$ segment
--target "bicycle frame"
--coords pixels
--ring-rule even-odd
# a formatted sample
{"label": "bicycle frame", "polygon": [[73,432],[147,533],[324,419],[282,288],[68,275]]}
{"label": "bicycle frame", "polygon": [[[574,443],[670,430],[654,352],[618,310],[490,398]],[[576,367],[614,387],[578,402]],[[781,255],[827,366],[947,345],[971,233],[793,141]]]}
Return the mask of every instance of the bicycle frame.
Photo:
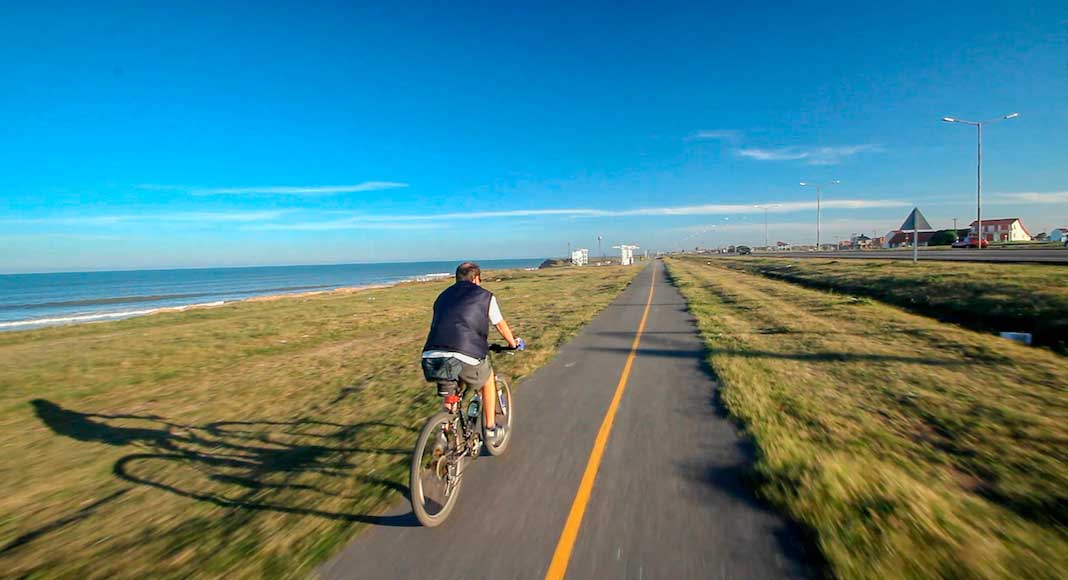
{"label": "bicycle frame", "polygon": [[[455,457],[459,459],[465,456],[478,457],[484,442],[482,438],[483,406],[481,387],[474,387],[458,380],[458,387],[456,393],[459,399],[455,408],[452,413],[457,419],[460,426],[461,437],[456,440],[457,448],[463,450]],[[473,420],[466,412],[471,403],[478,399],[478,410]],[[490,357],[492,366],[493,352],[510,351],[512,349],[491,348],[486,355]],[[473,397],[468,398],[468,393],[473,391]]]}

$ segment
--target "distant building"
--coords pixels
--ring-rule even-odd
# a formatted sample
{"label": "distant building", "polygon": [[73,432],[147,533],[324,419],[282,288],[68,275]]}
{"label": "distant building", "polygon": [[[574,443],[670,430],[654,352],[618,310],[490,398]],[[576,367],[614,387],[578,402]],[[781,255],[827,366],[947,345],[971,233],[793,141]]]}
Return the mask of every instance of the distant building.
{"label": "distant building", "polygon": [[[1001,242],[1024,241],[1032,240],[1032,236],[1023,224],[1020,218],[1002,218],[998,219],[982,220],[983,231],[982,234],[982,239],[992,242],[997,241]],[[970,225],[970,230],[969,237],[975,237],[976,234],[977,222],[973,221]]]}
{"label": "distant building", "polygon": [[868,249],[871,245],[872,239],[864,234],[860,234],[852,237],[850,243],[851,247],[858,249]]}
{"label": "distant building", "polygon": [[1055,228],[1048,234],[1048,239],[1051,241],[1060,242],[1064,242],[1068,241],[1068,228]]}
{"label": "distant building", "polygon": [[579,266],[583,266],[588,265],[588,249],[582,248],[584,249],[578,249],[572,252],[571,260],[574,265]]}
{"label": "distant building", "polygon": [[926,246],[931,237],[936,233],[918,208],[914,208],[898,230],[893,230],[887,234],[887,247],[893,248],[917,245],[921,247]]}
{"label": "distant building", "polygon": [[625,245],[613,246],[613,248],[619,249],[621,254],[621,265],[631,265],[634,261],[633,250],[639,249],[639,246],[633,245]]}
{"label": "distant building", "polygon": [[886,247],[887,240],[886,236],[879,236],[877,237],[873,237],[870,242],[869,245],[870,248],[881,248]]}
{"label": "distant building", "polygon": [[[893,248],[904,247],[911,247],[913,240],[913,231],[908,231],[894,230],[887,233],[885,247]],[[935,230],[917,231],[918,246],[923,247],[927,246],[930,239],[937,231]]]}

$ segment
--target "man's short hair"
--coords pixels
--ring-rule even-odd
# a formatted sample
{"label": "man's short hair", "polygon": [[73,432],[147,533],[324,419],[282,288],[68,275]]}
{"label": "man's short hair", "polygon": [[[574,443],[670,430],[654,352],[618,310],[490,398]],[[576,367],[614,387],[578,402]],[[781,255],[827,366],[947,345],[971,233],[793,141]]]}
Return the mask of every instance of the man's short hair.
{"label": "man's short hair", "polygon": [[472,282],[475,278],[480,276],[481,272],[479,265],[473,262],[464,262],[457,267],[455,276],[457,282],[466,281]]}

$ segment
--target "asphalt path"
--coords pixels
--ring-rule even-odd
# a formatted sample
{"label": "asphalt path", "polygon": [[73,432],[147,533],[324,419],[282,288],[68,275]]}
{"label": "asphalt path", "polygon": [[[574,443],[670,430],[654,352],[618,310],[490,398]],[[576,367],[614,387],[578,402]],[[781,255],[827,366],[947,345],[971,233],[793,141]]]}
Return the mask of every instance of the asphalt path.
{"label": "asphalt path", "polygon": [[[1043,263],[1068,264],[1068,249],[1035,249],[1031,250],[1021,249],[967,249],[961,248],[949,250],[921,250],[917,253],[919,260],[979,262],[1028,263]],[[883,259],[912,260],[912,252],[908,250],[868,250],[862,251],[819,252],[776,252],[753,254],[760,257],[805,258],[861,259]]]}
{"label": "asphalt path", "polygon": [[[715,380],[704,364],[704,347],[682,297],[664,275],[662,263],[648,264],[629,287],[542,368],[516,386],[514,439],[504,457],[481,457],[467,474],[458,504],[447,522],[435,529],[419,527],[406,501],[395,504],[382,520],[392,525],[371,526],[318,572],[325,578],[545,578],[551,565],[571,578],[788,578],[812,576],[803,544],[793,526],[755,498],[744,480],[754,452],[717,405]],[[598,462],[591,462],[607,414],[613,416]],[[569,521],[577,532],[572,542],[561,540]],[[587,498],[578,493],[585,475],[592,485]],[[634,340],[645,314],[645,325],[636,349]]]}

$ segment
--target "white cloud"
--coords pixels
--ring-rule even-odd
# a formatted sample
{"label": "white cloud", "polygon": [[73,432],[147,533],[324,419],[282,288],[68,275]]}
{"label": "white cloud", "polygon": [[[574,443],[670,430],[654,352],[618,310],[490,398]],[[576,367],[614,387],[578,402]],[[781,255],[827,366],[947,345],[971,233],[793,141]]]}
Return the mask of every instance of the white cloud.
{"label": "white cloud", "polygon": [[741,156],[760,161],[803,161],[809,165],[835,165],[848,158],[863,152],[872,152],[880,150],[876,145],[868,144],[855,145],[819,147],[787,147],[770,149],[754,148],[756,147],[738,149],[737,153]]}
{"label": "white cloud", "polygon": [[1007,193],[996,193],[991,196],[995,198],[1000,198],[1013,201],[1018,203],[1039,204],[1068,203],[1068,191],[1062,191],[1058,192],[1029,192]]}
{"label": "white cloud", "polygon": [[[705,204],[701,205],[638,208],[625,210],[609,210],[586,208],[508,210],[399,215],[356,215],[340,220],[271,226],[270,229],[351,229],[366,227],[370,224],[426,222],[433,221],[448,223],[452,220],[549,216],[572,218],[596,218],[613,217],[759,214],[765,211],[750,204]],[[896,200],[832,199],[821,202],[824,209],[857,209],[903,207],[911,205],[910,201]],[[773,213],[785,213],[815,209],[816,205],[814,201],[783,202],[768,211]]]}
{"label": "white cloud", "polygon": [[696,132],[691,138],[695,140],[708,140],[731,141],[738,141],[742,136],[741,131],[726,129],[717,129],[715,130],[705,130]]}
{"label": "white cloud", "polygon": [[[749,204],[707,204],[705,205],[647,208],[609,212],[605,214],[611,216],[674,215],[758,214],[765,210]],[[825,209],[858,209],[910,206],[910,202],[902,200],[890,200],[834,199],[822,201],[821,206]],[[778,205],[768,209],[769,213],[784,213],[808,210],[813,210],[817,207],[814,201],[784,202],[767,205]]]}
{"label": "white cloud", "polygon": [[[169,222],[240,223],[245,230],[297,231],[322,231],[363,229],[396,230],[428,229],[447,226],[459,220],[520,218],[527,217],[557,217],[571,219],[585,219],[627,217],[726,215],[762,214],[764,210],[751,204],[703,204],[699,205],[648,207],[617,210],[593,208],[555,208],[384,215],[348,214],[339,219],[288,223],[275,221],[292,212],[287,210],[239,211],[197,211],[166,213],[124,214],[88,216],[64,216],[2,220],[0,223],[31,225],[110,226],[126,223],[147,222],[164,224]],[[823,209],[862,209],[908,207],[912,201],[892,199],[829,199],[822,202]],[[774,204],[768,211],[777,214],[815,210],[815,201],[791,201]]]}
{"label": "white cloud", "polygon": [[197,195],[285,195],[308,196],[318,196],[345,193],[377,191],[409,187],[407,183],[382,181],[370,181],[352,185],[304,186],[269,186],[247,187],[201,188],[191,189],[190,193]]}
{"label": "white cloud", "polygon": [[258,224],[243,227],[242,230],[269,231],[329,231],[352,230],[415,230],[434,229],[447,224],[423,223],[403,223],[371,222],[350,219],[342,220],[311,222]]}
{"label": "white cloud", "polygon": [[101,226],[132,222],[191,222],[245,222],[266,221],[275,219],[289,212],[283,210],[260,211],[180,212],[162,214],[128,214],[85,216],[65,216],[34,218],[17,218],[3,221],[3,223],[32,225],[78,225]]}

